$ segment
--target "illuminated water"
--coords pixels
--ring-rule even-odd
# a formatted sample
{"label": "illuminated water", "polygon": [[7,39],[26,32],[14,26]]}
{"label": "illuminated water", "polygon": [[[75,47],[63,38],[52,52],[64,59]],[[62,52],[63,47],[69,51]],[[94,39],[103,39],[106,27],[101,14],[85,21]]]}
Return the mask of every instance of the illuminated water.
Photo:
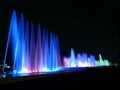
{"label": "illuminated water", "polygon": [[5,61],[6,61],[7,51],[8,53],[8,48],[9,44],[12,44],[12,61],[14,68],[14,72],[28,73],[33,72],[50,71],[54,71],[58,69],[59,65],[60,55],[59,50],[59,46],[58,37],[50,32],[50,36],[46,30],[42,30],[39,23],[39,26],[38,24],[37,34],[36,36],[35,31],[33,23],[31,23],[24,21],[24,17],[23,14],[21,14],[19,22],[17,19],[16,13],[17,12],[13,11],[12,17],[10,25],[8,39],[6,49],[5,57]]}
{"label": "illuminated water", "polygon": [[64,65],[61,67],[61,63],[62,61],[60,58],[60,54],[58,37],[55,35],[51,33],[49,33],[45,30],[40,27],[40,23],[38,26],[37,31],[34,27],[34,23],[29,23],[29,22],[24,20],[24,17],[22,13],[19,20],[18,19],[15,11],[13,11],[11,20],[10,25],[8,36],[8,40],[7,42],[5,55],[4,64],[6,63],[6,59],[8,51],[8,49],[11,43],[12,53],[12,64],[14,68],[14,73],[23,73],[42,72],[47,72],[56,71],[60,69],[60,68],[80,67],[87,67],[104,66],[108,66],[111,64],[106,60],[102,59],[102,57],[99,53],[99,60],[96,60],[94,56],[93,55],[89,55],[89,56],[85,53],[80,54],[79,52],[76,56],[73,48],[72,50],[71,48],[70,57],[64,57],[63,62]]}
{"label": "illuminated water", "polygon": [[103,59],[102,58],[101,54],[99,54],[99,60],[96,60],[94,56],[93,55],[89,55],[88,57],[87,53],[77,54],[77,57],[75,54],[74,49],[71,49],[71,52],[70,57],[64,57],[64,67],[90,67],[103,66],[109,66],[110,64],[111,63],[107,60]]}

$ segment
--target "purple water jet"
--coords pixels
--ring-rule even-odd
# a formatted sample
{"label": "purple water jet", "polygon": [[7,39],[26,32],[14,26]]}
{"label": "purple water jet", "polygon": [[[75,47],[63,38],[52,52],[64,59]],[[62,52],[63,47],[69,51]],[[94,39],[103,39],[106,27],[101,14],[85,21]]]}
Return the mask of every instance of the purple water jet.
{"label": "purple water jet", "polygon": [[[16,13],[17,12],[13,11],[12,18],[10,24],[8,39],[6,48],[5,59],[4,61],[6,61],[7,51],[8,53],[8,47],[11,40],[12,46],[12,58],[14,69],[16,72],[23,73],[39,72],[46,71],[54,71],[58,69],[59,67],[60,59],[59,44],[58,37],[55,35],[51,33],[50,34],[50,36],[48,33],[46,30],[41,29],[40,24],[38,25],[37,34],[38,35],[35,35],[35,31],[33,23],[29,24],[29,22],[26,22],[25,23],[23,14],[21,14],[19,23],[17,19]],[[50,39],[49,40],[49,35],[50,37]]]}

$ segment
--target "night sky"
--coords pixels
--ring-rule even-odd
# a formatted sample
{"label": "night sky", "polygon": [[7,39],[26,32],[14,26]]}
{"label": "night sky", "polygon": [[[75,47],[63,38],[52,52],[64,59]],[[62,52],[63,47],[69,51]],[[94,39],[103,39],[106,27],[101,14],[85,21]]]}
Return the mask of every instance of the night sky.
{"label": "night sky", "polygon": [[103,0],[105,1],[99,0],[77,0],[80,2],[73,2],[71,1],[67,2],[57,1],[52,2],[51,0],[45,1],[36,2],[32,2],[25,0],[23,0],[27,2],[11,2],[11,1],[4,3],[0,3],[0,59],[4,58],[5,49],[7,40],[7,36],[12,13],[13,9],[16,10],[18,17],[20,16],[20,13],[23,13],[26,20],[35,22],[34,23],[36,27],[38,23],[40,23],[42,28],[43,27],[47,29],[46,30],[55,34],[58,35],[60,44],[61,55],[69,55],[71,50],[69,49],[74,48],[76,55],[79,51],[79,53],[87,52],[86,53],[95,55],[96,59],[97,58],[99,53],[101,53],[104,58],[112,60],[115,60],[120,58],[120,6],[118,2],[115,2],[115,3],[110,0]]}

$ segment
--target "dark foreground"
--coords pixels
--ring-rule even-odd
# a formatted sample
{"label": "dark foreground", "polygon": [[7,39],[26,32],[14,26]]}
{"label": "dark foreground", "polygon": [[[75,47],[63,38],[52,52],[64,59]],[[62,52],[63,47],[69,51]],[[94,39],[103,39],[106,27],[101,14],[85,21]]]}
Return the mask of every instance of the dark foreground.
{"label": "dark foreground", "polygon": [[17,89],[15,90],[22,88],[20,89],[25,89],[40,90],[42,88],[55,88],[57,89],[62,88],[66,88],[68,89],[73,88],[73,89],[77,88],[81,89],[82,87],[82,90],[86,88],[93,89],[106,89],[111,87],[115,89],[120,88],[120,84],[119,86],[120,80],[120,67],[110,67],[108,68],[88,68],[85,70],[80,70],[73,72],[66,72],[54,74],[46,75],[37,75],[20,77],[8,78],[0,79],[0,90],[6,89],[10,90]]}

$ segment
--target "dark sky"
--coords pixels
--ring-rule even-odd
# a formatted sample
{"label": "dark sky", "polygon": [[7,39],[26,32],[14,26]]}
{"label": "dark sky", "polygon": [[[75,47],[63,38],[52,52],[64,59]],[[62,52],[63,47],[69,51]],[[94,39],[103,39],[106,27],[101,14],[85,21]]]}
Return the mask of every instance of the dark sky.
{"label": "dark sky", "polygon": [[25,18],[29,21],[33,21],[36,26],[39,22],[40,23],[42,27],[46,28],[49,32],[52,32],[58,35],[60,43],[61,53],[61,54],[65,55],[69,55],[71,47],[72,48],[74,48],[76,53],[80,52],[80,53],[84,52],[95,55],[98,57],[98,54],[101,53],[104,58],[107,58],[112,60],[117,59],[120,57],[120,6],[118,2],[113,2],[110,0],[103,0],[105,1],[99,0],[79,0],[79,2],[75,2],[69,1],[70,2],[57,1],[57,0],[53,2],[50,0],[46,1],[34,2],[28,0],[24,0],[24,2],[14,2],[7,0],[10,2],[2,3],[0,5],[0,54],[2,58],[5,51],[5,46],[7,39],[7,35],[9,27],[12,11],[14,8],[16,11],[19,18],[21,12],[23,12]]}

